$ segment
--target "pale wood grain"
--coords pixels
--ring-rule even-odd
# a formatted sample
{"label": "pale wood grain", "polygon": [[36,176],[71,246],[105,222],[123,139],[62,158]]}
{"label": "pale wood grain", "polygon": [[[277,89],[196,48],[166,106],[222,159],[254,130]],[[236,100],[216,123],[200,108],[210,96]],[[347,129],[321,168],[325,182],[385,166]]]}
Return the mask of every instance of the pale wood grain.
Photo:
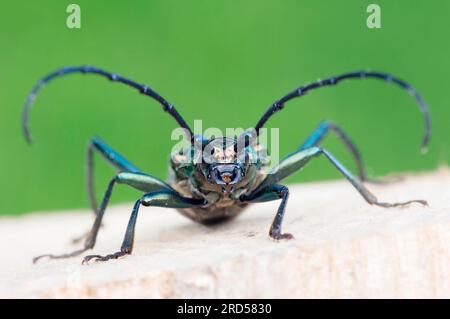
{"label": "pale wood grain", "polygon": [[[289,242],[273,242],[268,237],[268,231],[278,203],[256,204],[230,223],[210,228],[192,223],[172,210],[159,208],[143,208],[139,216],[134,254],[123,259],[86,266],[80,264],[81,258],[53,261],[43,261],[33,266],[30,259],[36,254],[66,252],[76,248],[70,244],[70,239],[90,227],[93,216],[87,212],[67,212],[63,214],[36,213],[24,217],[0,219],[0,296],[5,297],[144,297],[152,298],[240,297],[284,297],[288,298],[357,297],[369,298],[380,297],[396,298],[401,297],[450,297],[450,169],[442,169],[434,173],[407,177],[404,181],[386,185],[368,185],[381,200],[391,201],[418,198],[429,200],[430,207],[412,205],[406,208],[385,209],[368,205],[346,181],[339,181],[293,185],[283,230],[293,233],[297,239]],[[92,252],[101,254],[114,252],[119,248],[132,205],[112,206],[106,213],[105,226],[100,233],[97,246]]]}

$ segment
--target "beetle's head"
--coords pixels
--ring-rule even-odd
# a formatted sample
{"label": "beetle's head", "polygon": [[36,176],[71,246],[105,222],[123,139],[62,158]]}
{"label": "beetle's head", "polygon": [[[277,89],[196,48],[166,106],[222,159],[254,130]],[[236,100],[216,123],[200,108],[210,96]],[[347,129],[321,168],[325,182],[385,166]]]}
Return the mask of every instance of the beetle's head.
{"label": "beetle's head", "polygon": [[200,164],[201,170],[204,176],[209,183],[221,186],[223,192],[225,193],[232,192],[237,184],[243,180],[246,175],[248,168],[251,164],[251,146],[246,146],[237,138],[220,137],[204,141],[203,148],[202,163]]}

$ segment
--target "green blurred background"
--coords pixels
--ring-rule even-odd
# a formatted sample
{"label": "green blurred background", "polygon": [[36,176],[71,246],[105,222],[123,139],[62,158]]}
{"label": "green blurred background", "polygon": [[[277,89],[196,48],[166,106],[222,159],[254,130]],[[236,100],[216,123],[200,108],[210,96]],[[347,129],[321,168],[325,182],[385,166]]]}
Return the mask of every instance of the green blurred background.
{"label": "green blurred background", "polygon": [[[317,91],[297,100],[269,122],[271,127],[280,127],[282,155],[292,151],[322,119],[333,120],[345,129],[360,148],[370,172],[377,176],[398,172],[431,170],[448,161],[450,150],[450,132],[447,82],[450,71],[449,21],[450,1],[376,1],[382,8],[382,30],[368,29],[366,8],[372,1],[351,0],[341,1],[228,1],[224,0],[166,1],[99,1],[76,0],[81,7],[82,28],[78,30],[66,28],[66,8],[70,1],[2,1],[0,8],[0,150],[0,214],[17,214],[34,211],[87,207],[84,168],[85,151],[89,138],[98,135],[139,167],[158,177],[166,178],[168,155],[173,145],[170,134],[176,123],[161,111],[158,104],[127,88],[94,76],[74,75],[54,82],[41,93],[31,114],[31,127],[35,142],[31,147],[26,144],[21,131],[22,106],[29,91],[39,78],[63,66],[88,64],[104,68],[149,85],[174,104],[192,126],[194,119],[204,119],[203,127],[248,127],[254,125],[268,105],[295,87],[320,78],[361,69],[386,71],[406,80],[418,89],[430,106],[433,123],[431,146],[428,155],[419,155],[419,148],[423,127],[419,111],[409,95],[396,87],[372,80],[348,82],[338,87]],[[317,160],[287,182],[295,182],[341,178],[325,160]],[[96,157],[97,189],[99,198],[114,171]],[[355,169],[350,157],[333,136],[323,144],[350,168]],[[131,201],[140,195],[123,187],[115,191],[112,202]]]}

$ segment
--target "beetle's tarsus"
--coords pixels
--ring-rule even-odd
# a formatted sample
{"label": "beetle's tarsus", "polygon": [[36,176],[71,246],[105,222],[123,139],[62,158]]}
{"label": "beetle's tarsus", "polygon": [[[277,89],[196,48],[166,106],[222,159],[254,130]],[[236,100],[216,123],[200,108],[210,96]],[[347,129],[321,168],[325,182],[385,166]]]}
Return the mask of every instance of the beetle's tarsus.
{"label": "beetle's tarsus", "polygon": [[43,259],[41,258],[46,258],[53,259],[54,257],[53,255],[45,254],[44,255],[40,255],[33,258],[32,261],[33,264],[36,264],[38,260]]}
{"label": "beetle's tarsus", "polygon": [[387,208],[397,207],[401,206],[405,206],[409,205],[413,203],[417,203],[422,205],[425,206],[429,206],[427,201],[425,200],[410,200],[410,201],[394,203],[376,202],[372,204]]}
{"label": "beetle's tarsus", "polygon": [[89,255],[84,257],[82,261],[83,266],[84,265],[88,265],[91,260],[94,259],[94,262],[102,262],[107,261],[113,259],[117,259],[121,257],[123,257],[130,254],[130,252],[126,252],[120,251],[115,253],[106,255],[107,256],[95,255]]}
{"label": "beetle's tarsus", "polygon": [[43,258],[54,259],[64,259],[74,257],[79,255],[91,248],[84,248],[72,252],[72,253],[63,254],[59,255],[46,254],[34,257],[32,260],[33,264],[36,264],[39,260]]}

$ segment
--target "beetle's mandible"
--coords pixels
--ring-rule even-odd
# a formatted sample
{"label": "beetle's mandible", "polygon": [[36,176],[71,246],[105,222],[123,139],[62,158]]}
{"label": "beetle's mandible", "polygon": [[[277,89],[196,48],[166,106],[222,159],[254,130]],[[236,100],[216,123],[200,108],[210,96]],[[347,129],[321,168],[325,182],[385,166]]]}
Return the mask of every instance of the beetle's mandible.
{"label": "beetle's mandible", "polygon": [[[169,180],[165,182],[143,172],[114,150],[99,138],[92,139],[88,145],[86,166],[87,172],[87,187],[90,204],[95,214],[95,219],[92,227],[85,237],[83,248],[70,253],[58,255],[43,255],[33,258],[34,262],[43,257],[54,259],[77,256],[94,247],[106,208],[114,188],[119,184],[127,185],[143,193],[134,205],[120,250],[107,256],[91,255],[84,257],[83,264],[91,260],[104,261],[121,257],[132,253],[136,221],[141,206],[154,206],[174,208],[190,219],[205,224],[216,223],[236,216],[244,210],[249,204],[277,200],[281,201],[269,231],[269,236],[275,240],[290,239],[294,237],[290,234],[282,232],[282,223],[290,190],[279,182],[299,170],[315,157],[323,156],[346,178],[369,204],[387,207],[404,205],[415,202],[426,205],[425,200],[412,200],[396,203],[381,202],[362,184],[368,180],[359,152],[354,144],[343,130],[331,122],[322,122],[313,132],[296,150],[281,160],[277,167],[268,170],[263,157],[255,160],[254,155],[265,146],[258,143],[258,136],[269,118],[282,109],[290,100],[300,97],[313,90],[338,84],[347,79],[364,79],[373,78],[397,85],[408,92],[415,100],[423,116],[425,127],[425,132],[421,146],[424,151],[430,139],[431,123],[428,108],[419,94],[407,83],[388,74],[376,72],[353,72],[317,81],[294,90],[272,104],[259,120],[253,130],[246,131],[241,136],[229,137],[218,137],[211,139],[195,135],[173,105],[150,88],[118,75],[90,66],[63,68],[46,76],[34,87],[25,104],[23,116],[23,129],[28,143],[32,141],[28,123],[30,109],[39,90],[55,78],[75,73],[94,74],[104,77],[112,81],[124,84],[157,101],[186,133],[192,146],[199,145],[201,150],[207,148],[211,150],[208,161],[192,162],[186,161],[181,154],[171,154]],[[93,156],[95,152],[117,169],[117,173],[110,182],[99,206],[96,202],[93,186]],[[336,134],[353,156],[358,170],[358,177],[353,176],[331,153],[319,146],[329,132]]]}

